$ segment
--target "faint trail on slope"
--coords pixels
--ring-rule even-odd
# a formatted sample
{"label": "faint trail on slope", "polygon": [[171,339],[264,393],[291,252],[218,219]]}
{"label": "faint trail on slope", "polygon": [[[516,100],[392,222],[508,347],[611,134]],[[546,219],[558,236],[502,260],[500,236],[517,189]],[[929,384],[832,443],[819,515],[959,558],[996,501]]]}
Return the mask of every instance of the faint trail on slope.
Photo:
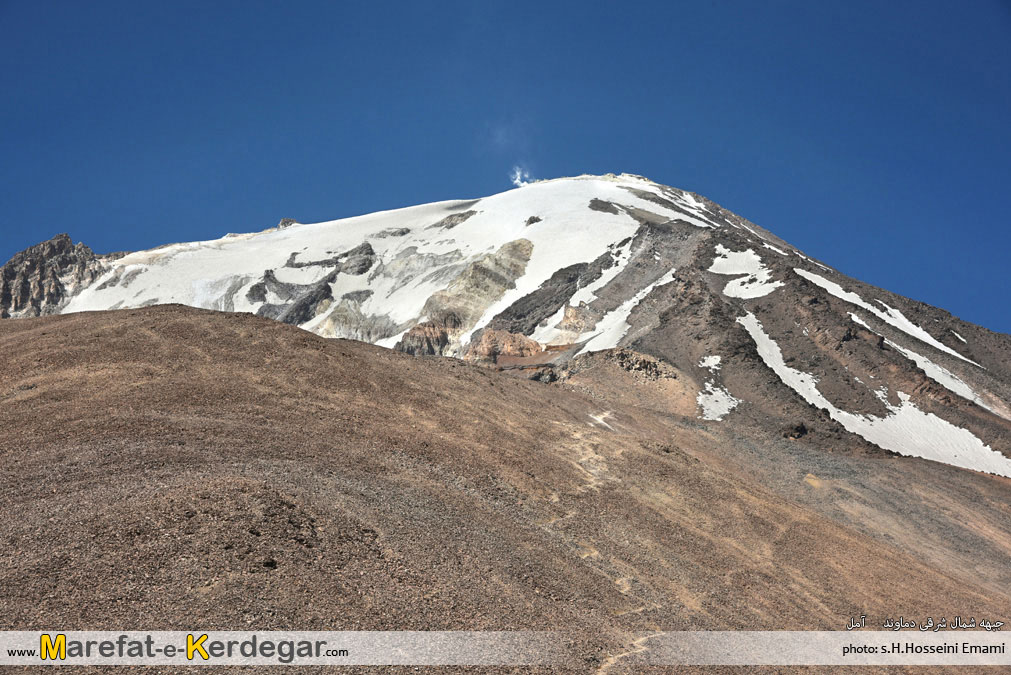
{"label": "faint trail on slope", "polygon": [[661,630],[642,636],[632,641],[631,645],[631,649],[608,657],[595,672],[600,673],[606,673],[622,659],[637,654],[642,653],[648,650],[646,644],[649,640],[662,634]]}

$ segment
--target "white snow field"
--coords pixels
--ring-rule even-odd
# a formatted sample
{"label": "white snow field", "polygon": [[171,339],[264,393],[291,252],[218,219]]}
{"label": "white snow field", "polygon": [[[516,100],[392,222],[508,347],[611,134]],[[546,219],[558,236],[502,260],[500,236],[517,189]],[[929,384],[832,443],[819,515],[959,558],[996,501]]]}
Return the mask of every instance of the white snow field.
{"label": "white snow field", "polygon": [[[364,317],[386,317],[396,328],[372,341],[391,347],[410,326],[425,319],[423,309],[428,298],[442,290],[472,262],[516,240],[527,240],[533,245],[529,261],[512,288],[490,303],[460,339],[465,345],[472,334],[515,301],[536,289],[558,270],[577,263],[592,261],[610,250],[616,263],[598,280],[575,293],[572,303],[593,301],[597,291],[621,272],[628,261],[630,244],[616,245],[636,233],[639,223],[624,211],[613,213],[588,208],[591,199],[607,200],[672,218],[684,215],[630,193],[630,188],[661,196],[660,186],[642,177],[625,175],[589,176],[542,181],[478,200],[445,201],[314,224],[302,224],[250,234],[228,235],[216,240],[176,244],[130,254],[110,263],[109,271],[67,303],[64,313],[174,303],[210,309],[256,312],[265,302],[248,299],[247,291],[270,269],[280,283],[307,285],[319,282],[333,270],[326,265],[285,266],[293,252],[297,264],[324,261],[366,242],[373,247],[378,263],[364,275],[339,274],[330,285],[335,300],[353,291],[372,291],[358,309]],[[597,337],[593,349],[613,346],[634,303],[609,317],[606,324],[593,332]],[[328,311],[302,324],[302,328],[324,334]],[[469,211],[476,212],[451,228],[432,227],[447,217]],[[695,209],[693,202],[686,199],[678,206]],[[714,227],[700,216],[697,226]],[[283,300],[267,295],[266,303]],[[550,337],[550,324],[540,337]],[[665,191],[662,198],[673,200],[671,192]],[[533,215],[541,220],[527,225]]]}

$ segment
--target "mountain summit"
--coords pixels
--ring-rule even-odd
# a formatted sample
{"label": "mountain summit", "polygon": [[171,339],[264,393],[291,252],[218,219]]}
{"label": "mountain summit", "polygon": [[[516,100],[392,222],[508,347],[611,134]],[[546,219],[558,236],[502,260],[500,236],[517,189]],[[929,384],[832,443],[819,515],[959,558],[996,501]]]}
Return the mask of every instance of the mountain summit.
{"label": "mountain summit", "polygon": [[13,317],[141,307],[174,303],[215,310],[252,313],[291,324],[325,337],[361,340],[412,354],[454,356],[546,381],[571,379],[594,360],[679,383],[666,398],[651,393],[648,405],[710,425],[752,422],[777,434],[830,448],[843,440],[982,472],[1011,476],[1011,389],[1011,338],[953,318],[946,312],[850,279],[704,197],[637,176],[612,174],[540,181],[490,197],[434,203],[324,223],[302,224],[286,219],[275,229],[101,257],[63,235],[18,254],[0,270],[0,313]]}

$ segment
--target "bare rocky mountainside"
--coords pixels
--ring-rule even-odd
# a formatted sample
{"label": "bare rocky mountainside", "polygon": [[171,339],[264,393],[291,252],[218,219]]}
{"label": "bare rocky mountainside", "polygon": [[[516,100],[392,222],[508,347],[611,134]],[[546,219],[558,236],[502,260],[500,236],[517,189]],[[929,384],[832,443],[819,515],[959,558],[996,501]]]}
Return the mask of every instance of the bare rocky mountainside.
{"label": "bare rocky mountainside", "polygon": [[1011,594],[1011,338],[847,277],[701,196],[625,174],[544,181],[478,200],[443,202],[319,224],[284,222],[271,230],[104,257],[62,235],[19,254],[0,270],[0,313],[19,320],[0,321],[0,510],[0,615],[6,628],[146,628],[467,629],[569,629],[573,669],[632,672],[653,631],[686,629],[842,629],[850,616],[1008,615]]}
{"label": "bare rocky mountainside", "polygon": [[102,261],[113,261],[117,255],[97,256],[84,244],[74,245],[67,234],[59,234],[51,239],[18,253],[0,269],[0,318],[40,316],[57,312],[77,290],[91,284],[106,268]]}

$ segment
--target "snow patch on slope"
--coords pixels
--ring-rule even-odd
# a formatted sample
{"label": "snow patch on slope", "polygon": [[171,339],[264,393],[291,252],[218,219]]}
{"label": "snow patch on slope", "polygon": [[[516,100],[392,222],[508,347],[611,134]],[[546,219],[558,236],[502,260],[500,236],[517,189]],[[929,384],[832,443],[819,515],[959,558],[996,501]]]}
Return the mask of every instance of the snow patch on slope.
{"label": "snow patch on slope", "polygon": [[748,299],[766,296],[777,288],[783,285],[783,281],[771,281],[771,273],[764,265],[760,256],[751,249],[735,252],[719,244],[715,248],[717,255],[708,271],[723,275],[744,275],[736,278],[726,284],[723,291],[726,296]]}
{"label": "snow patch on slope", "polygon": [[[701,419],[713,421],[720,421],[742,402],[732,396],[726,388],[718,385],[713,377],[706,381],[704,390],[700,391],[697,397],[697,403],[702,410]],[[721,357],[717,355],[710,355],[702,358],[699,362],[699,367],[708,369],[714,376],[721,366]]]}
{"label": "snow patch on slope", "polygon": [[758,319],[750,313],[736,319],[747,331],[756,344],[759,355],[783,382],[810,404],[827,411],[831,417],[848,430],[883,448],[903,455],[918,457],[973,470],[1011,477],[1011,460],[992,449],[967,430],[956,426],[932,414],[919,410],[904,392],[896,392],[901,402],[898,406],[890,405],[884,392],[877,392],[891,414],[886,417],[854,414],[838,409],[818,391],[816,377],[787,366],[778,344],[767,335]]}
{"label": "snow patch on slope", "polygon": [[697,403],[702,410],[701,418],[710,421],[720,421],[740,404],[740,400],[733,397],[726,388],[716,385],[713,380],[708,380],[705,385],[705,390],[699,392],[697,396]]}
{"label": "snow patch on slope", "polygon": [[702,358],[699,363],[699,367],[705,368],[710,370],[713,372],[720,369],[721,365],[721,357],[717,355],[710,355]]}
{"label": "snow patch on slope", "polygon": [[831,271],[830,268],[812,259],[797,251],[793,252],[799,257],[812,264],[816,265],[821,268],[827,271]]}

